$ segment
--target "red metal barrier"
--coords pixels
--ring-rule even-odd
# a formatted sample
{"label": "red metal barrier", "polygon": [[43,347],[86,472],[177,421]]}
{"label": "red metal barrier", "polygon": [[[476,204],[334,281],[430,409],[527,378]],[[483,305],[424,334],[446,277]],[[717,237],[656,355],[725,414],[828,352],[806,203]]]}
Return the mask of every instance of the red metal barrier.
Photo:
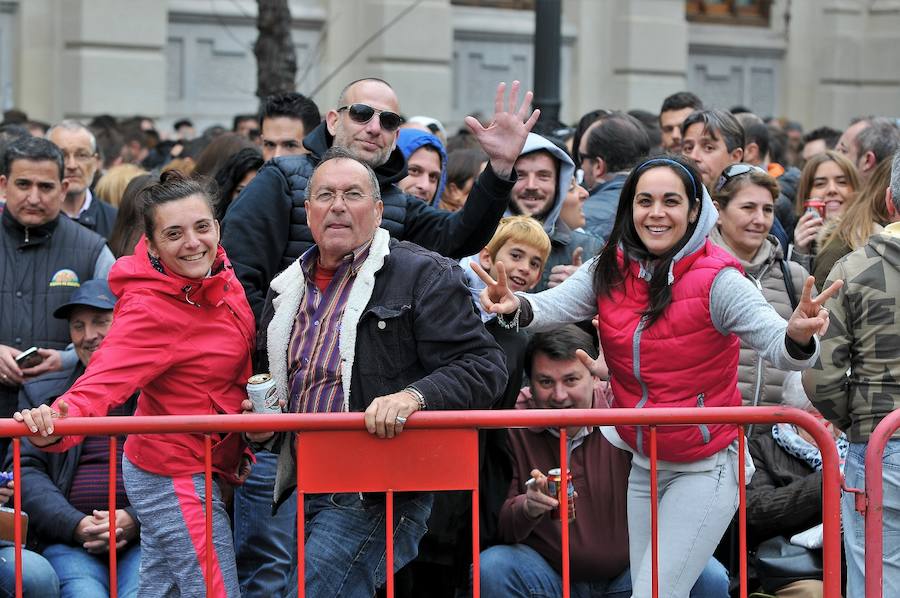
{"label": "red metal barrier", "polygon": [[900,427],[900,411],[894,411],[882,420],[871,435],[868,441],[865,458],[865,490],[847,489],[857,493],[856,508],[865,516],[865,586],[867,598],[882,598],[883,592],[883,453],[892,436]]}
{"label": "red metal barrier", "polygon": [[[404,426],[405,430],[397,439],[378,439],[365,432],[362,413],[342,414],[223,415],[172,417],[140,417],[74,418],[56,421],[55,434],[110,435],[141,433],[206,433],[206,545],[212,548],[211,505],[210,433],[239,432],[297,432],[298,525],[298,554],[303,554],[303,498],[305,493],[358,491],[386,493],[387,521],[392,521],[394,491],[467,489],[472,491],[473,531],[474,597],[479,597],[477,429],[516,427],[560,427],[560,467],[566,472],[566,427],[585,425],[650,425],[651,458],[653,595],[658,597],[658,563],[656,489],[656,426],[663,425],[736,423],[749,424],[793,423],[809,432],[820,447],[823,460],[824,598],[840,597],[840,480],[837,451],[830,433],[810,414],[791,408],[724,408],[476,411],[417,412]],[[29,436],[23,424],[4,419],[0,424],[0,437],[13,437],[16,518],[20,515],[22,486],[19,471],[19,436]],[[740,509],[741,595],[746,598],[746,535],[744,473],[740,466]],[[562,493],[561,516],[564,597],[570,594],[567,493]],[[21,534],[16,526],[16,594],[21,597]],[[388,566],[393,562],[392,529],[386,529]],[[110,565],[115,576],[115,534],[111,533]],[[208,549],[206,567],[208,593],[211,581],[212,552]],[[115,487],[110,489],[110,514],[115,517]],[[298,584],[302,588],[304,582],[303,559],[299,559]],[[393,597],[393,575],[387,575],[387,596]],[[110,443],[111,457],[115,463],[115,443]],[[739,465],[743,465],[743,450],[739,451]],[[110,483],[115,484],[115,471],[110,473]],[[111,583],[111,595],[115,595],[115,585]]]}

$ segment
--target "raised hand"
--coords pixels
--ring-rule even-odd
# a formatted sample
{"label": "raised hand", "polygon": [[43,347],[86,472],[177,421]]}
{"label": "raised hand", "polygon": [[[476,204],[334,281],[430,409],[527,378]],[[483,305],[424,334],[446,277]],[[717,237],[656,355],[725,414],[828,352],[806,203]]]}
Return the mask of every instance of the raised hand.
{"label": "raised hand", "polygon": [[821,335],[826,332],[829,324],[829,315],[824,303],[831,297],[836,294],[843,285],[843,280],[838,280],[833,283],[814,299],[810,295],[815,282],[814,277],[809,276],[805,282],[799,303],[788,321],[787,334],[790,338],[802,346],[807,345],[815,334]]}
{"label": "raised hand", "polygon": [[540,109],[531,111],[532,91],[526,92],[522,103],[517,106],[520,82],[513,80],[509,98],[508,108],[504,108],[505,83],[499,83],[495,98],[495,112],[489,125],[485,127],[476,119],[470,115],[465,118],[466,124],[489,158],[491,166],[495,173],[504,178],[508,178],[530,132],[540,116]]}
{"label": "raised hand", "polygon": [[579,360],[588,370],[592,376],[604,381],[609,379],[609,369],[602,352],[600,352],[597,359],[592,358],[588,353],[581,349],[576,349],[576,356]]}
{"label": "raised hand", "polygon": [[810,247],[824,224],[824,221],[818,213],[810,211],[803,214],[795,227],[793,243],[796,248],[804,253],[809,253]]}
{"label": "raised hand", "polygon": [[495,263],[498,279],[496,280],[475,261],[471,261],[471,266],[480,279],[486,284],[486,288],[481,292],[480,297],[482,306],[487,313],[502,314],[509,314],[515,312],[519,307],[520,301],[512,292],[508,286],[505,267],[500,260]]}
{"label": "raised hand", "polygon": [[583,263],[583,247],[578,247],[573,251],[572,258],[572,263],[569,265],[562,264],[554,266],[551,270],[551,274],[548,281],[548,287],[552,288],[562,283],[576,271]]}

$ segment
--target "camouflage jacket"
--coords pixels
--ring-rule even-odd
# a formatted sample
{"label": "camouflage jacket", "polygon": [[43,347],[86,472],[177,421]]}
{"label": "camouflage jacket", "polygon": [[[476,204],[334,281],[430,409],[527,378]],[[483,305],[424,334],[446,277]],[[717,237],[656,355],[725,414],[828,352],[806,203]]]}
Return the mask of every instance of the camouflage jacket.
{"label": "camouflage jacket", "polygon": [[851,442],[866,442],[878,423],[894,409],[900,408],[900,319],[896,303],[900,295],[900,223],[894,223],[882,233],[872,236],[866,246],[847,255],[837,262],[828,277],[826,286],[839,279],[844,279],[844,287],[825,304],[830,313],[830,327],[821,342],[820,361],[805,374],[804,380],[812,401],[825,417],[847,433]]}

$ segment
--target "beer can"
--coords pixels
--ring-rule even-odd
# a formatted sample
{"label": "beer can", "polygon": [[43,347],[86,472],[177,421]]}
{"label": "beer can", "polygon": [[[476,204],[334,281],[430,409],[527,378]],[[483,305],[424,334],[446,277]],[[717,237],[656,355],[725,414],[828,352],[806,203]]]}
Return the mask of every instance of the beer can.
{"label": "beer can", "polygon": [[818,213],[819,216],[824,219],[826,211],[826,205],[824,201],[818,200],[808,200],[804,202],[804,206],[807,212],[812,211]]}
{"label": "beer can", "polygon": [[[548,491],[550,495],[555,497],[561,505],[563,488],[561,470],[560,468],[555,468],[548,471]],[[575,490],[570,470],[566,476],[565,491],[567,495],[568,507],[568,519],[570,523],[575,520]],[[558,507],[551,512],[551,519],[561,519],[561,515]]]}
{"label": "beer can", "polygon": [[257,413],[281,413],[281,408],[277,396],[275,383],[270,374],[257,374],[248,378],[247,393],[253,405],[253,411]]}

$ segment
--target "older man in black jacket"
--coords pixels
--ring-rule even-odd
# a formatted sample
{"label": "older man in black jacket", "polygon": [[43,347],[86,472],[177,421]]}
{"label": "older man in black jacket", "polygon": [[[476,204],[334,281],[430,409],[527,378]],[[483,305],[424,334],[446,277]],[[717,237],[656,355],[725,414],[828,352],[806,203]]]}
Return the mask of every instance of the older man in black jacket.
{"label": "older man in black jacket", "polygon": [[[291,412],[311,413],[363,411],[369,432],[388,439],[400,434],[407,419],[419,410],[489,408],[503,390],[507,379],[504,355],[475,314],[462,271],[457,263],[411,243],[395,241],[380,227],[383,207],[374,171],[347,152],[331,150],[312,176],[306,206],[315,244],[272,282],[272,292],[264,310],[262,341],[277,391]],[[386,579],[384,568],[384,504],[355,494],[307,495],[305,502],[307,533],[305,551],[306,590],[310,596],[371,596]],[[431,510],[432,494],[413,494],[396,499],[395,571],[414,558]],[[285,501],[294,487],[296,467],[290,433],[273,437],[272,433],[247,436],[280,453],[274,498]]]}

